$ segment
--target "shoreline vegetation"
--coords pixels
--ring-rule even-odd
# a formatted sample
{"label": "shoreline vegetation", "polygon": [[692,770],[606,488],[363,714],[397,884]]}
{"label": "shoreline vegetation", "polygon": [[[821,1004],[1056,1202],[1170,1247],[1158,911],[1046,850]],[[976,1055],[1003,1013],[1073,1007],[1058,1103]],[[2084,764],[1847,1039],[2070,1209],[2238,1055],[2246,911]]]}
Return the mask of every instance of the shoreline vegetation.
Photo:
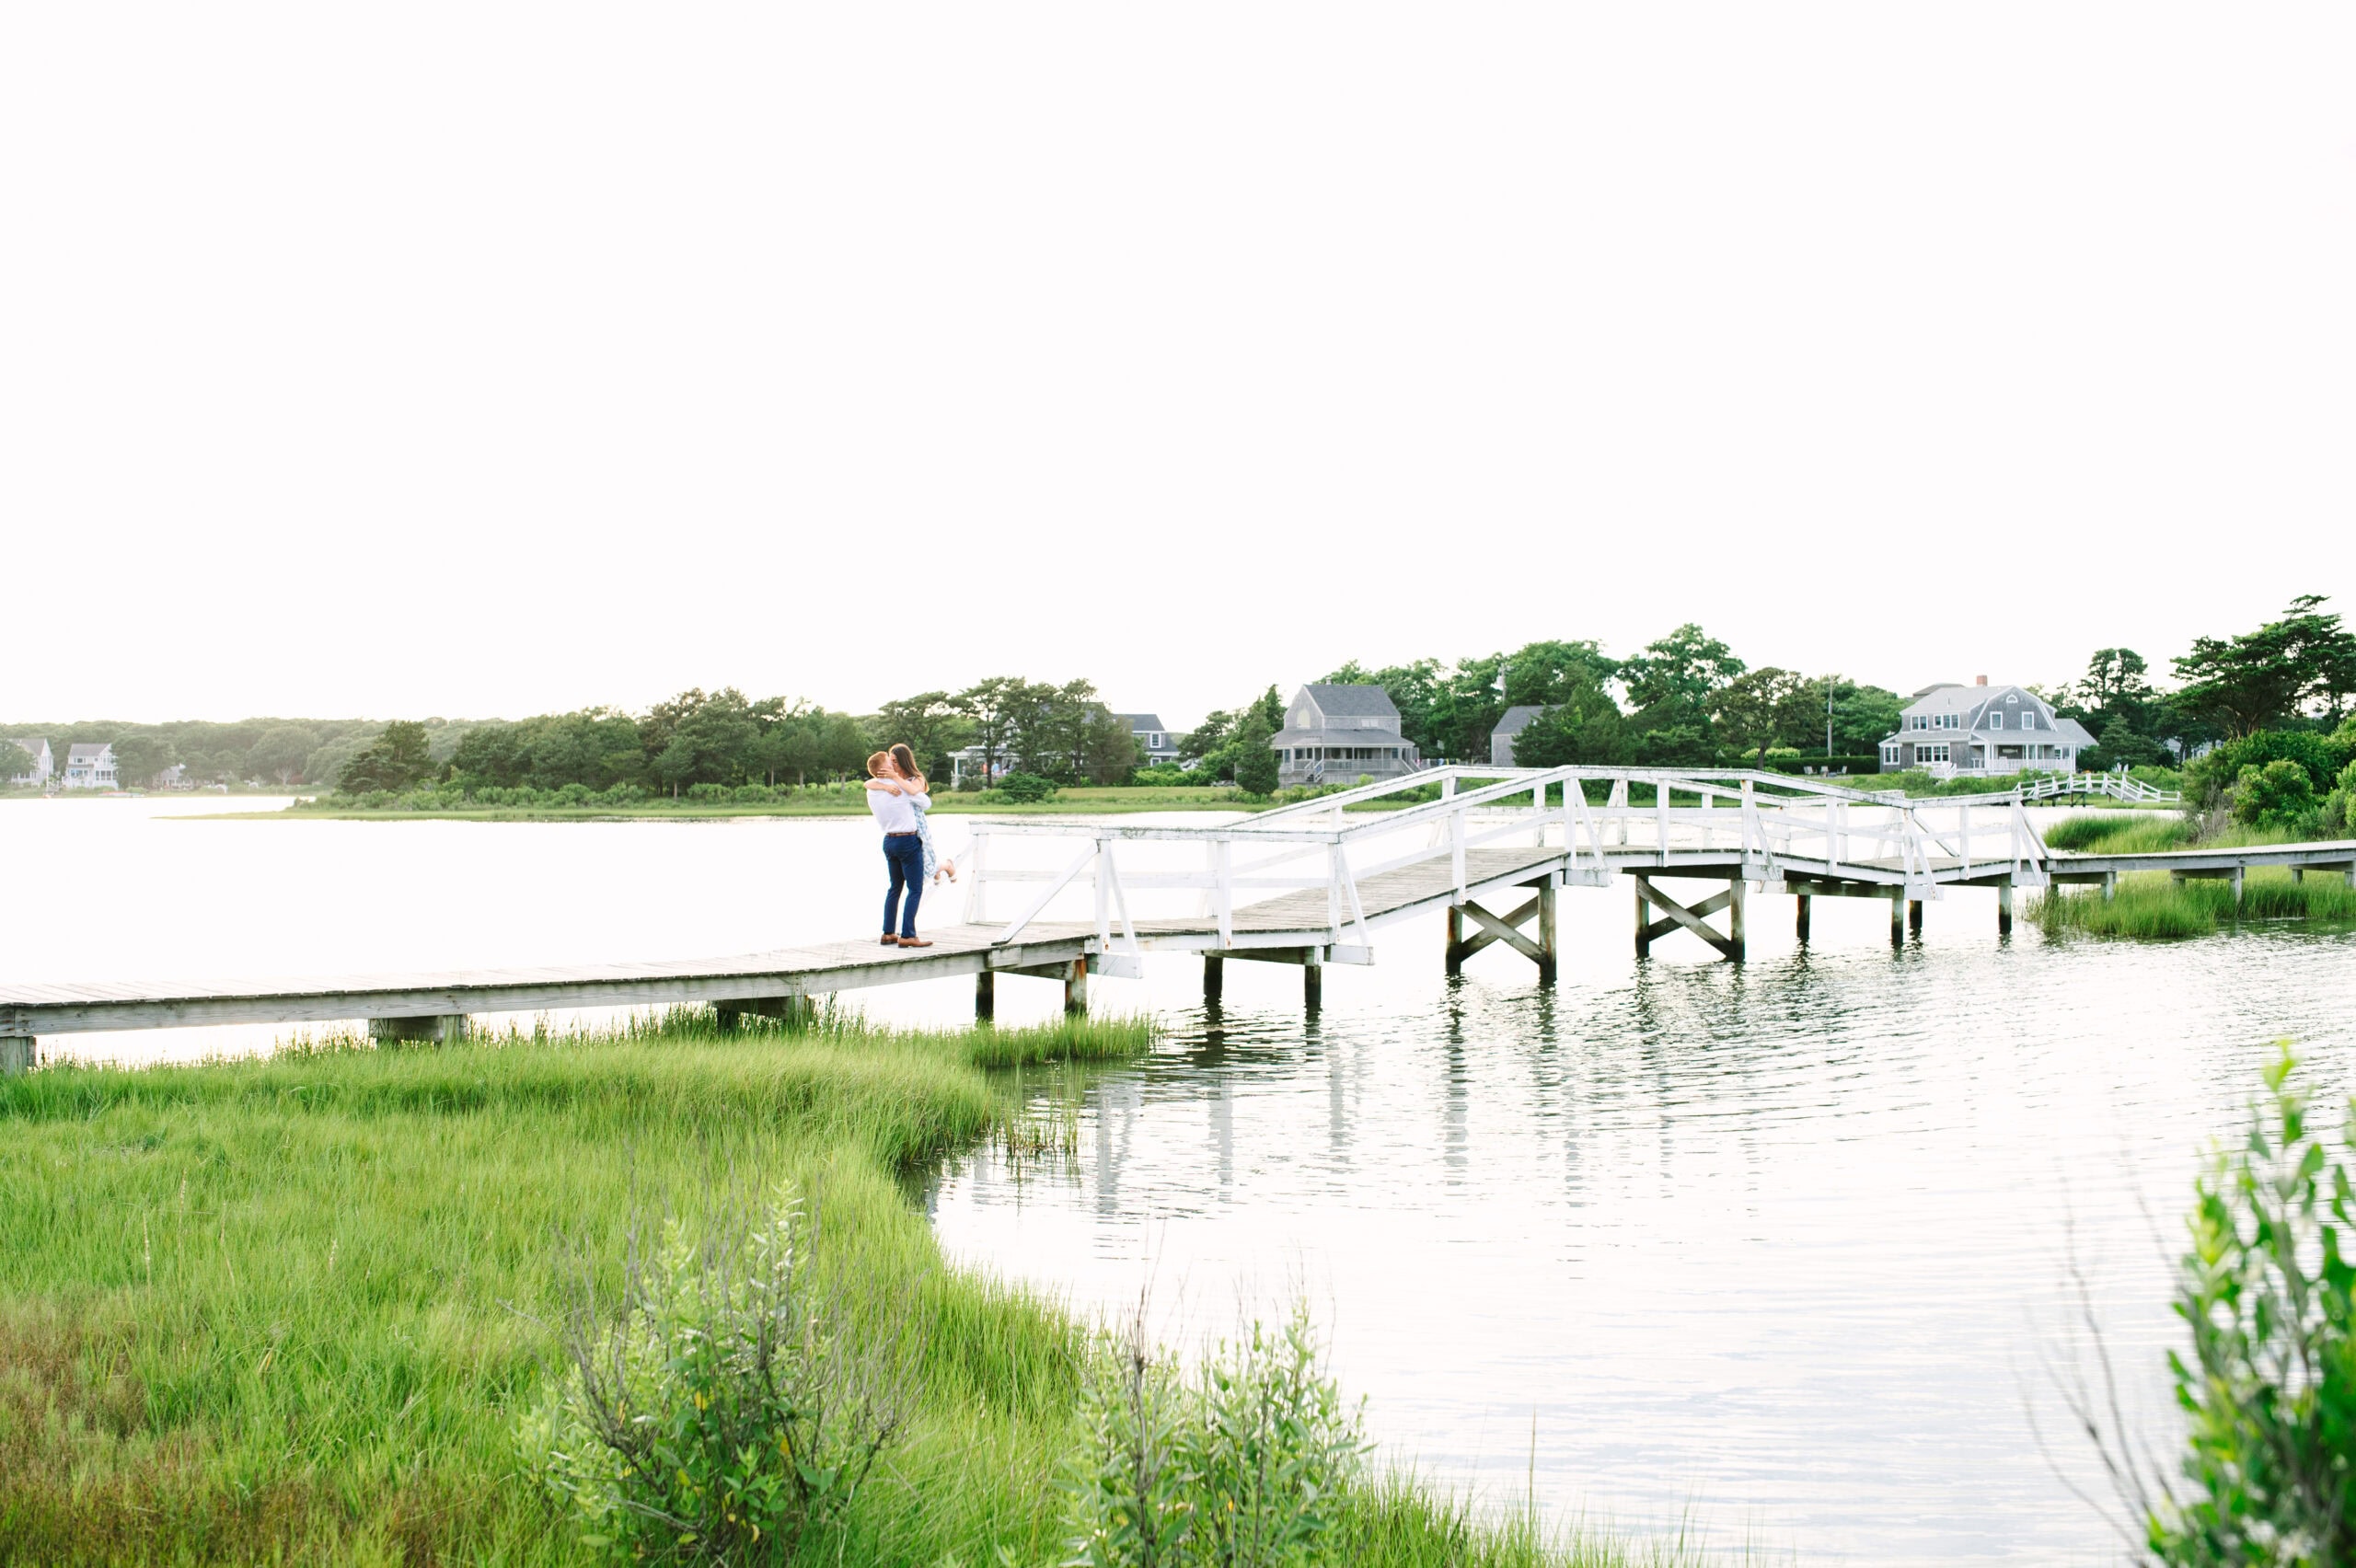
{"label": "shoreline vegetation", "polygon": [[[445,1048],[380,1048],[349,1038],[296,1043],[270,1058],[134,1069],[60,1065],[0,1083],[0,1564],[168,1562],[588,1563],[629,1559],[579,1508],[577,1450],[559,1486],[544,1446],[581,1300],[612,1304],[646,1266],[648,1221],[691,1239],[714,1232],[745,1192],[791,1188],[809,1299],[829,1304],[816,1378],[859,1375],[893,1390],[891,1431],[862,1486],[814,1471],[825,1495],[797,1516],[798,1551],[758,1561],[1045,1567],[1105,1519],[1105,1435],[1107,1345],[1040,1295],[945,1264],[907,1184],[946,1156],[994,1142],[1014,1159],[1050,1160],[1073,1150],[1072,1108],[1027,1110],[990,1069],[1065,1070],[1149,1050],[1154,1029],[1143,1020],[1073,1020],[1034,1029],[890,1032],[831,1012],[811,1028],[722,1033],[705,1011],[577,1034],[479,1036]],[[1645,1542],[1541,1525],[1525,1500],[1493,1513],[1394,1471],[1348,1465],[1338,1493],[1284,1518],[1318,1532],[1319,1561],[1596,1568],[1710,1560],[1680,1534]],[[1271,1366],[1333,1409],[1322,1361],[1302,1348]],[[1177,1495],[1170,1506],[1207,1517],[1216,1505]]]}
{"label": "shoreline vegetation", "polygon": [[[2114,895],[2107,900],[2100,889],[2051,890],[2030,905],[2027,916],[2050,938],[2071,934],[2155,940],[2186,939],[2258,924],[2291,924],[2325,932],[2356,928],[2356,891],[2339,871],[2311,871],[2302,880],[2284,868],[2255,868],[2246,874],[2241,903],[2236,905],[2230,884],[2223,879],[2193,878],[2178,882],[2166,871],[2131,872],[2119,878]],[[2044,836],[2050,847],[2060,850],[2131,854],[2208,847],[2223,848],[2303,841],[2314,837],[2307,824],[2244,824],[2197,819],[2184,813],[2121,812],[2091,813],[2053,825]]]}
{"label": "shoreline vegetation", "polygon": [[[599,792],[576,784],[554,790],[448,785],[398,793],[381,791],[357,797],[332,793],[306,796],[283,812],[208,813],[214,819],[278,816],[334,820],[434,819],[500,821],[616,820],[780,816],[860,817],[869,814],[862,784],[848,780],[801,786],[699,785],[676,799],[622,785]],[[1146,812],[1253,812],[1344,791],[1357,781],[1250,794],[1232,785],[1148,783],[1029,787],[1018,778],[1012,788],[935,792],[934,814],[1119,814]],[[1915,799],[1997,792],[2007,787],[2005,779],[1986,778],[1937,781],[1920,774],[1824,775],[1813,780],[1871,792],[1896,790]],[[1438,799],[1438,786],[1346,807],[1351,811],[1392,811]],[[2181,774],[2143,767],[2132,775],[2162,788],[2179,788]]]}

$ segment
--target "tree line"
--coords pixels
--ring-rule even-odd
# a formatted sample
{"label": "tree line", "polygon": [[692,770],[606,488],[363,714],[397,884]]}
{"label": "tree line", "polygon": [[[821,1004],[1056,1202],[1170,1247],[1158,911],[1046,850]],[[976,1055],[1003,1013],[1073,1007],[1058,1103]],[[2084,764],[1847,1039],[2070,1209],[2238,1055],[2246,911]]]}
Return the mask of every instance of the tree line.
{"label": "tree line", "polygon": [[[860,717],[781,698],[750,699],[734,687],[687,690],[638,714],[604,707],[509,721],[250,720],[234,723],[7,725],[6,736],[47,735],[61,761],[72,743],[112,742],[125,784],[144,786],[178,763],[192,782],[270,782],[364,792],[451,781],[472,787],[636,789],[676,795],[696,786],[794,785],[858,776],[869,753],[896,740],[910,744],[929,774],[946,779],[952,753],[976,747],[984,781],[1018,772],[1057,783],[1149,781],[1236,784],[1255,794],[1272,791],[1276,764],[1268,741],[1282,727],[1285,701],[1275,685],[1236,708],[1211,712],[1179,745],[1188,767],[1138,771],[1134,738],[1085,679],[1048,684],[999,675],[958,690],[920,691]],[[1847,676],[1752,664],[1691,622],[1621,659],[1591,640],[1541,640],[1487,656],[1372,667],[1350,660],[1322,678],[1383,686],[1401,712],[1403,732],[1427,757],[1487,762],[1491,732],[1510,706],[1542,709],[1516,742],[1515,759],[1530,766],[1707,766],[1812,754],[1868,767],[1907,699]],[[2098,648],[2079,679],[2033,690],[2097,738],[2087,766],[2157,764],[2263,732],[2332,731],[2356,700],[2356,638],[2318,595],[2303,595],[2255,631],[2197,639],[2172,664],[2176,686],[2160,689],[2146,658],[2129,647]]]}
{"label": "tree line", "polygon": [[444,756],[437,756],[422,725],[398,722],[344,765],[333,783],[344,794],[402,790],[445,781],[464,788],[583,789],[602,793],[623,786],[678,796],[697,787],[797,786],[861,776],[869,755],[899,741],[909,744],[926,773],[945,782],[953,773],[952,754],[976,747],[977,784],[1020,771],[1055,784],[1126,782],[1138,766],[1135,737],[1084,679],[1048,685],[1010,676],[987,679],[958,692],[929,691],[886,703],[874,715],[856,716],[782,698],[750,698],[736,688],[690,689],[635,715],[611,707],[471,725]]}

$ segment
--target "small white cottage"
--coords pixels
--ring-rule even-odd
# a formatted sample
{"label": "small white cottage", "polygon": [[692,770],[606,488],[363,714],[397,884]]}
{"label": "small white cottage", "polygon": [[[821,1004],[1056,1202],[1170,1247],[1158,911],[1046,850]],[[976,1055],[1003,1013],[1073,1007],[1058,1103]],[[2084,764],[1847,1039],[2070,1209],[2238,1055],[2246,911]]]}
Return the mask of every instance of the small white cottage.
{"label": "small white cottage", "polygon": [[112,790],[118,788],[118,763],[110,743],[73,744],[69,747],[61,786],[68,790]]}

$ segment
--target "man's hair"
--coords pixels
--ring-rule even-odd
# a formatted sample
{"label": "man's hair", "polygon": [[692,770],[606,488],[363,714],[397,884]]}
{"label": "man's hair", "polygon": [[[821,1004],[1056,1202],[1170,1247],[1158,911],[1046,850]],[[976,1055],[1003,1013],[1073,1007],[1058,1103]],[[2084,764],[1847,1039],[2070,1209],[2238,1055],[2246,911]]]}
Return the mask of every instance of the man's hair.
{"label": "man's hair", "polygon": [[871,777],[882,777],[890,764],[890,753],[884,751],[879,751],[871,755],[867,761],[867,771]]}

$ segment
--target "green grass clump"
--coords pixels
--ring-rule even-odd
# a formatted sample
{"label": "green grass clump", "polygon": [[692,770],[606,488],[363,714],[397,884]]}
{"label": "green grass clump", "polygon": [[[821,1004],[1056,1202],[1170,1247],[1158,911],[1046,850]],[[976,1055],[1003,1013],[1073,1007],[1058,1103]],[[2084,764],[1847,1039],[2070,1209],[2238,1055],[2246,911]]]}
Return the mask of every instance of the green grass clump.
{"label": "green grass clump", "polygon": [[[995,1136],[1055,1146],[983,1068],[1129,1056],[1150,1044],[1145,1021],[1076,1020],[1035,1029],[896,1032],[831,1016],[814,1029],[722,1034],[706,1013],[580,1036],[483,1038],[446,1048],[383,1049],[339,1039],[263,1059],[139,1070],[58,1066],[0,1080],[0,1564],[194,1562],[557,1564],[601,1560],[526,1471],[517,1435],[563,1360],[557,1327],[584,1288],[614,1300],[629,1237],[654,1216],[705,1226],[745,1192],[791,1184],[811,1218],[813,1269],[905,1358],[907,1423],[845,1516],[802,1543],[808,1562],[924,1565],[1060,1562],[1069,1545],[1062,1493],[1089,1344],[1081,1326],[1029,1293],[946,1267],[905,1180],[947,1152]],[[1618,1562],[1583,1548],[1536,1555],[1423,1489],[1369,1484],[1341,1515],[1354,1561],[1378,1562]]]}
{"label": "green grass clump", "polygon": [[2116,809],[2090,811],[2073,815],[2043,831],[2042,837],[2049,847],[2067,851],[2097,851],[2107,853],[2139,853],[2186,847],[2193,836],[2190,824],[2178,813],[2159,813]]}
{"label": "green grass clump", "polygon": [[2237,911],[2229,882],[2222,879],[2189,879],[2178,884],[2165,872],[2130,873],[2119,878],[2114,897],[2106,901],[2098,889],[2065,893],[2056,889],[2032,905],[2027,914],[2050,936],[2074,932],[2101,936],[2165,940],[2204,936],[2242,923],[2294,921],[2325,930],[2356,927],[2356,893],[2338,871],[2310,872],[2304,881],[2294,881],[2287,870],[2265,868],[2246,874],[2242,903]]}

